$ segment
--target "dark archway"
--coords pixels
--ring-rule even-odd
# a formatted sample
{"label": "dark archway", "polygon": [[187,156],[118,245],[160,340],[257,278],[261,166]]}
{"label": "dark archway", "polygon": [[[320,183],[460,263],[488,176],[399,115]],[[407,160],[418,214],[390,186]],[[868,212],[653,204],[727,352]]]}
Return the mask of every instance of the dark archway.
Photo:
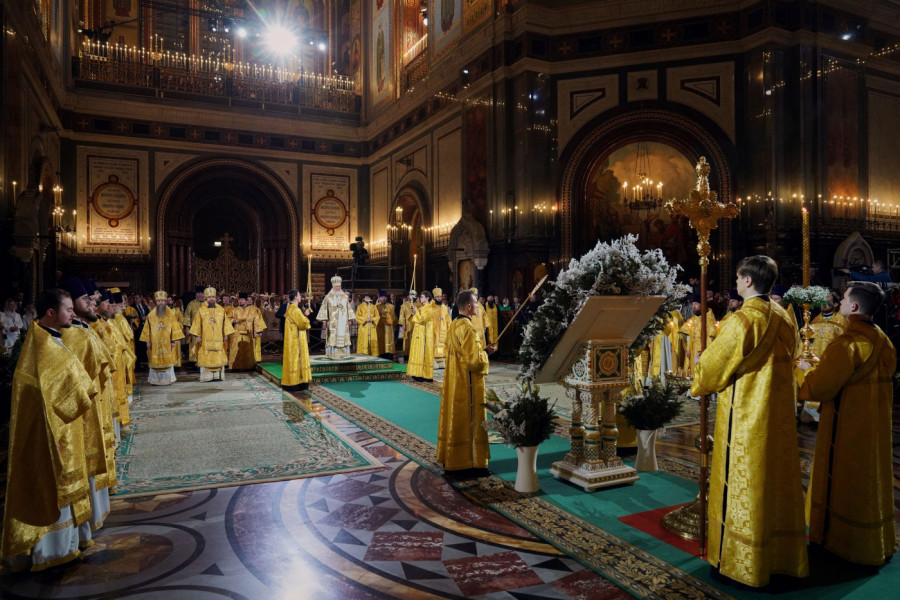
{"label": "dark archway", "polygon": [[[390,222],[394,229],[391,236],[391,266],[406,266],[410,287],[422,292],[426,281],[426,265],[424,229],[431,225],[431,216],[426,210],[427,205],[424,193],[417,184],[409,184],[396,195],[391,207]],[[415,265],[414,275],[412,270]]]}
{"label": "dark archway", "polygon": [[254,282],[257,290],[283,292],[297,285],[298,237],[298,222],[294,199],[275,175],[260,165],[239,159],[223,158],[205,160],[187,166],[172,176],[161,188],[157,219],[157,281],[159,286],[174,293],[180,293],[207,282],[195,280],[195,260],[213,258],[220,250],[212,244],[228,234],[232,250],[245,268],[255,269],[257,277],[248,279]]}

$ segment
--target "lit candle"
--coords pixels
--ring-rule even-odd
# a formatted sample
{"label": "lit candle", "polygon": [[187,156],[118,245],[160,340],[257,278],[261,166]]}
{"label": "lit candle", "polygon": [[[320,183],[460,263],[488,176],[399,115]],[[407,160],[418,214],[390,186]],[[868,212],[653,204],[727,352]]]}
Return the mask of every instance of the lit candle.
{"label": "lit candle", "polygon": [[311,264],[312,256],[311,253],[308,257],[308,269],[307,290],[307,294],[308,298],[311,293]]}
{"label": "lit candle", "polygon": [[807,208],[803,206],[802,211],[802,249],[803,287],[809,287],[810,283],[810,241],[809,218],[809,214]]}

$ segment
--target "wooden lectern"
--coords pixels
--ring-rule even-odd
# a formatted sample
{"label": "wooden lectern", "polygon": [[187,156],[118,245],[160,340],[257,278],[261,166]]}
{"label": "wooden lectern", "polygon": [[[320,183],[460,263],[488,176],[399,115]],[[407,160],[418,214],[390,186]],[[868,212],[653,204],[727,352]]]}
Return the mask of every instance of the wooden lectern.
{"label": "wooden lectern", "polygon": [[592,296],[569,326],[535,377],[535,384],[560,382],[572,404],[571,447],[564,459],[553,464],[551,471],[555,478],[564,479],[589,491],[610,486],[633,483],[639,479],[636,470],[625,465],[616,454],[618,433],[616,422],[616,413],[621,391],[629,385],[629,347],[666,299],[661,296]]}

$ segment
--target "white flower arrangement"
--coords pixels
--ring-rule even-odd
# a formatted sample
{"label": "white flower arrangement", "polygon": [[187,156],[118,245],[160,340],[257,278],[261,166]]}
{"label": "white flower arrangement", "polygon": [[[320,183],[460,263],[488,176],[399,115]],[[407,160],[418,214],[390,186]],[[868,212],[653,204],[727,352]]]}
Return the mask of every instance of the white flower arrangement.
{"label": "white flower arrangement", "polygon": [[816,307],[828,305],[832,302],[829,297],[830,289],[820,286],[811,286],[807,287],[793,286],[783,295],[783,300],[793,305],[802,305],[806,304],[812,307]]}
{"label": "white flower arrangement", "polygon": [[677,282],[677,276],[680,266],[670,266],[659,248],[642,252],[636,245],[637,235],[628,235],[609,242],[601,242],[579,259],[572,259],[567,268],[560,273],[556,281],[550,283],[551,289],[524,332],[524,340],[519,352],[520,373],[519,378],[524,381],[532,381],[563,332],[579,313],[590,296],[606,295],[665,296],[665,300],[656,313],[631,346],[632,353],[641,348],[664,327],[670,311],[680,308],[681,300],[691,292],[691,287]]}

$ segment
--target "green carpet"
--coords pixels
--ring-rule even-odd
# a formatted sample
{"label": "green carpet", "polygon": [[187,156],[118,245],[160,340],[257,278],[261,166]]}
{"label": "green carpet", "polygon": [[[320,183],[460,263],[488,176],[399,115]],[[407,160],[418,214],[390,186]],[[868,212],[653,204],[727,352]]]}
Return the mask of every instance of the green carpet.
{"label": "green carpet", "polygon": [[[354,363],[353,369],[342,366],[332,371],[319,370],[312,373],[313,383],[333,383],[359,381],[376,381],[395,380],[400,378],[406,373],[406,366],[381,359],[379,363]],[[277,385],[280,385],[282,374],[282,363],[268,362],[259,362],[256,370],[262,375]],[[375,365],[378,368],[361,368]],[[380,363],[388,363],[386,366]]]}
{"label": "green carpet", "polygon": [[320,420],[293,398],[254,374],[228,374],[224,382],[198,382],[196,377],[179,377],[179,381],[169,386],[135,386],[135,400],[131,408],[132,432],[122,438],[117,457],[118,496],[132,496],[292,479],[379,467],[380,463],[355,443]]}
{"label": "green carpet", "polygon": [[[641,473],[641,479],[633,485],[605,489],[590,494],[550,476],[549,469],[553,462],[562,458],[569,447],[568,441],[555,437],[541,445],[538,460],[538,468],[541,486],[539,498],[642,550],[721,592],[718,596],[727,595],[742,598],[760,598],[772,595],[772,590],[758,592],[721,584],[711,580],[709,563],[619,521],[618,517],[690,501],[696,496],[696,483],[663,472]],[[329,384],[325,388],[381,418],[411,432],[413,443],[417,436],[429,444],[436,444],[439,404],[438,396],[399,382],[353,382]],[[802,580],[790,580],[777,589],[778,596],[793,599],[808,598],[813,594],[818,598],[887,597],[900,582],[900,563],[892,561],[875,575],[854,573],[848,578],[813,561],[813,576]],[[517,461],[514,449],[492,444],[490,470],[505,481],[514,481]],[[499,504],[491,505],[540,535],[558,525],[552,524],[546,529],[539,523],[525,522]],[[655,593],[635,588],[646,577],[642,575],[627,582],[619,582],[633,593],[650,597]],[[547,540],[565,550],[565,540],[553,540],[552,532]],[[361,415],[345,415],[358,422]],[[588,558],[572,555],[580,560]]]}

